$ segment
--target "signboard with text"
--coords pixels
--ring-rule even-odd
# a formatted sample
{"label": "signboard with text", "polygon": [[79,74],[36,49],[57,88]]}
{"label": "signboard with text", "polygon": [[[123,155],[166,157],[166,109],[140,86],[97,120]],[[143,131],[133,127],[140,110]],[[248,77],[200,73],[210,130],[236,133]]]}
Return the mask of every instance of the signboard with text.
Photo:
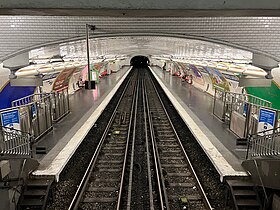
{"label": "signboard with text", "polygon": [[17,109],[15,110],[8,111],[4,112],[1,112],[1,123],[3,127],[4,127],[20,130],[20,119],[19,110]]}
{"label": "signboard with text", "polygon": [[34,102],[31,106],[32,118],[33,119],[35,119],[37,116],[37,110],[36,105]]}
{"label": "signboard with text", "polygon": [[272,131],[266,132],[264,131],[268,130],[273,129],[275,124],[275,122],[276,112],[272,110],[261,108],[260,109],[258,125],[258,129],[257,132],[265,132],[265,134],[272,134]]}

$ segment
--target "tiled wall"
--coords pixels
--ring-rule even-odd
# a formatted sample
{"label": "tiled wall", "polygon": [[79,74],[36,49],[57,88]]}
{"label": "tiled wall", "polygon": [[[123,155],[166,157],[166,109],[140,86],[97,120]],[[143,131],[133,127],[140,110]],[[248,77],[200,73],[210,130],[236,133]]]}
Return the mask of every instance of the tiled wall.
{"label": "tiled wall", "polygon": [[198,36],[219,40],[259,50],[280,58],[280,17],[209,17],[201,18],[197,17],[189,18],[168,17],[156,18],[143,18],[139,17],[135,18],[105,17],[89,17],[85,16],[81,17],[69,16],[0,16],[0,61],[7,55],[28,47],[63,39],[74,37],[85,36],[85,23],[96,25],[98,29],[95,33],[120,32],[151,32],[174,33]]}

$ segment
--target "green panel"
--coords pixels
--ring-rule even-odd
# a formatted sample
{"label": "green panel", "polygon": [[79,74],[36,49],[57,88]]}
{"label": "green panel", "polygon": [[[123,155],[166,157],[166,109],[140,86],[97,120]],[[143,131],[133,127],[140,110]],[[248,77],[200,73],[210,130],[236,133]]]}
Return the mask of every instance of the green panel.
{"label": "green panel", "polygon": [[261,98],[269,101],[272,102],[272,107],[276,109],[280,110],[280,90],[273,81],[271,84],[271,87],[246,87],[247,93]]}

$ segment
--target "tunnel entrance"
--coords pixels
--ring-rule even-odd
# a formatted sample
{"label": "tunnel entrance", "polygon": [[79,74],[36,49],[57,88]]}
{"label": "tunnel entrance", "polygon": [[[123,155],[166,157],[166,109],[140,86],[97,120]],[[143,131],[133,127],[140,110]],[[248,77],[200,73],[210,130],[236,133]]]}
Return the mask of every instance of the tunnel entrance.
{"label": "tunnel entrance", "polygon": [[149,59],[145,56],[140,56],[140,55],[138,56],[134,56],[130,61],[130,65],[134,67],[147,67],[151,64],[150,63]]}

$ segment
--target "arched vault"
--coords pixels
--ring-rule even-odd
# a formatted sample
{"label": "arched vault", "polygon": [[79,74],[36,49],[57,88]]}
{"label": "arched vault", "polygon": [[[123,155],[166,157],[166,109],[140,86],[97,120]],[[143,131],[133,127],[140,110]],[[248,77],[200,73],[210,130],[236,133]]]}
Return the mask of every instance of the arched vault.
{"label": "arched vault", "polygon": [[[90,34],[92,39],[91,50],[98,56],[112,51],[121,54],[127,54],[130,50],[132,54],[137,50],[147,51],[148,54],[160,53],[178,56],[215,56],[224,50],[227,57],[230,51],[235,52],[231,49],[237,48],[239,52],[244,51],[260,54],[280,62],[280,46],[278,45],[280,38],[280,18],[276,17],[166,17],[104,17],[82,16],[0,16],[1,25],[0,38],[0,60],[2,61],[20,53],[45,46],[80,40],[85,37],[85,23],[96,25],[96,30]],[[120,41],[119,45],[115,42],[113,48],[111,44],[114,39]],[[77,50],[84,51],[84,45],[82,44]]]}

